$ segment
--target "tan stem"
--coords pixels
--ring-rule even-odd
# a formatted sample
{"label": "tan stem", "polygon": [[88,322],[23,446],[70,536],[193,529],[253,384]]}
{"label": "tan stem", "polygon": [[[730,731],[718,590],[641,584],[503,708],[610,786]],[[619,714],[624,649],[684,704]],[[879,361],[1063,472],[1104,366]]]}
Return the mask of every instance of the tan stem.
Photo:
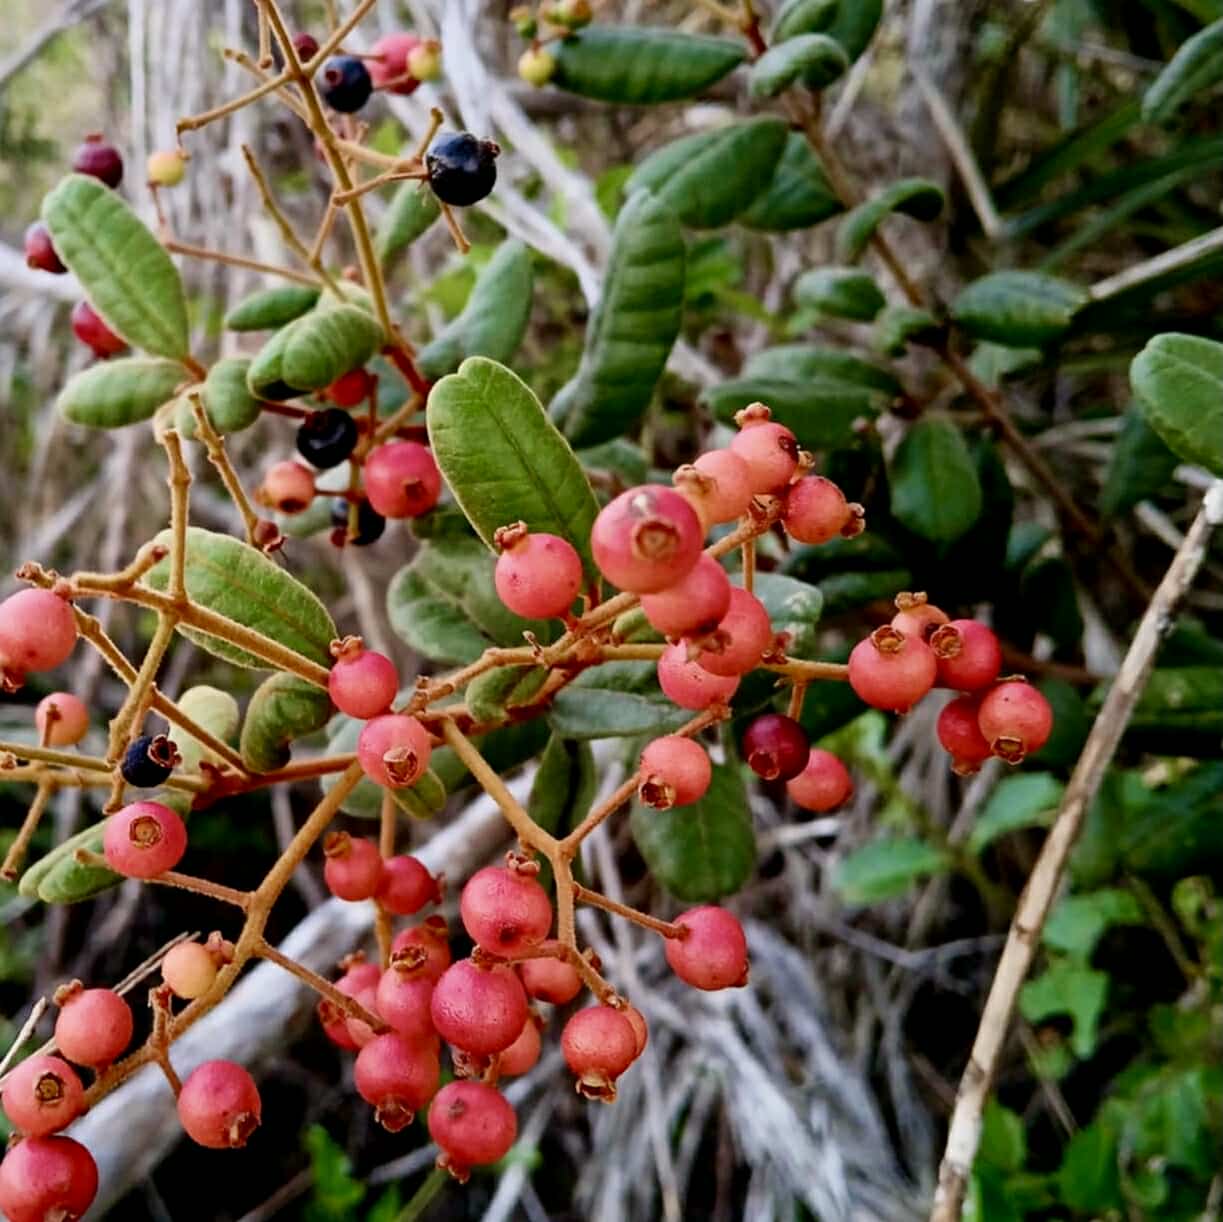
{"label": "tan stem", "polygon": [[611,914],[619,916],[666,938],[683,938],[686,934],[686,928],[678,924],[661,920],[574,882],[574,895],[576,900],[598,908]]}

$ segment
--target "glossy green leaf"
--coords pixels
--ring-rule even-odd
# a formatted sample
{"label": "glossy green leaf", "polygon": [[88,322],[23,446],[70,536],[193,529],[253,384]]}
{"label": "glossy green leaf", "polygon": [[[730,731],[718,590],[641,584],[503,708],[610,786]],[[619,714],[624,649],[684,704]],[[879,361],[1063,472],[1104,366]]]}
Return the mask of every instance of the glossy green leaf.
{"label": "glossy green leaf", "polygon": [[665,697],[657,684],[655,663],[650,662],[608,662],[585,671],[571,684],[555,695],[548,716],[548,722],[554,732],[564,737],[582,740],[639,735],[655,736],[673,732],[691,718],[691,713],[676,706]]}
{"label": "glossy green leaf", "polygon": [[789,132],[782,154],[765,189],[738,218],[739,223],[753,229],[778,232],[810,227],[843,211],[843,206],[829,183],[823,167],[803,136],[795,132]]}
{"label": "glossy green leaf", "polygon": [[501,243],[493,257],[480,272],[463,310],[418,354],[417,363],[422,373],[431,380],[453,372],[466,357],[479,356],[507,363],[517,350],[526,331],[532,307],[533,265],[529,248],[518,240],[507,240]]}
{"label": "glossy green leaf", "polygon": [[647,483],[649,477],[650,467],[647,457],[640,445],[622,438],[616,438],[606,442],[579,450],[577,455],[586,470],[602,472],[617,476],[626,487]]}
{"label": "glossy green leaf", "polygon": [[1223,343],[1191,335],[1169,333],[1153,337],[1135,359],[1130,368],[1130,380],[1148,424],[1177,456],[1186,461],[1204,466],[1216,476],[1223,476]]}
{"label": "glossy green leaf", "polygon": [[696,96],[733,70],[745,58],[744,46],[737,41],[682,33],[671,29],[634,26],[592,25],[555,45],[556,71],[551,83],[571,92],[607,102],[630,104],[660,103]]}
{"label": "glossy green leaf", "polygon": [[425,233],[440,216],[440,204],[433,192],[423,183],[409,180],[401,183],[392,197],[378,225],[375,237],[375,250],[380,262],[385,264]]}
{"label": "glossy green leaf", "polygon": [[549,674],[546,667],[525,665],[496,667],[470,681],[465,689],[465,705],[476,722],[482,725],[494,725],[506,721],[514,707],[527,703],[539,692]]}
{"label": "glossy green leaf", "polygon": [[776,44],[800,35],[818,33],[826,30],[836,17],[840,0],[785,0],[778,11],[772,27],[770,42]]}
{"label": "glossy green leaf", "polygon": [[157,356],[180,360],[190,356],[189,333],[185,298],[179,273],[163,247],[117,192],[90,175],[72,174],[63,179],[44,199],[41,213],[60,259],[79,279],[92,305],[113,331],[133,345]]}
{"label": "glossy green leaf", "polygon": [[992,1096],[985,1105],[978,1157],[981,1161],[1003,1170],[1020,1171],[1026,1162],[1027,1143],[1024,1122],[1020,1115],[998,1103]]}
{"label": "glossy green leaf", "polygon": [[928,344],[937,340],[942,330],[935,316],[929,310],[903,305],[892,305],[884,308],[876,317],[874,338],[875,348],[883,354],[897,357],[904,355],[909,344]]}
{"label": "glossy green leaf", "polygon": [[362,307],[347,304],[319,306],[288,324],[269,339],[251,363],[248,372],[248,385],[254,396],[285,397],[278,388],[282,385],[300,393],[322,389],[340,376],[365,363],[382,347],[384,340],[382,329],[375,318]]}
{"label": "glossy green leaf", "polygon": [[250,699],[242,727],[240,749],[246,767],[257,773],[270,772],[285,765],[290,759],[290,745],[294,740],[322,729],[331,717],[332,706],[327,692],[291,674],[282,672],[272,675],[259,686]]}
{"label": "glossy green leaf", "polygon": [[840,0],[835,16],[825,32],[842,44],[851,63],[865,51],[875,33],[883,14],[883,0]]}
{"label": "glossy green leaf", "polygon": [[1066,1206],[1093,1216],[1102,1216],[1111,1209],[1122,1210],[1126,1204],[1121,1188],[1119,1166],[1119,1136],[1113,1126],[1098,1120],[1073,1134],[1069,1139],[1058,1174],[1059,1193]]}
{"label": "glossy green leaf", "polygon": [[813,660],[818,656],[816,629],[823,612],[823,596],[818,586],[781,573],[761,572],[756,575],[754,593],[766,609],[775,632],[789,637],[784,650],[790,658]]}
{"label": "glossy green leaf", "polygon": [[836,868],[833,884],[845,903],[853,905],[871,904],[902,895],[919,879],[948,869],[948,861],[942,851],[927,842],[914,838],[887,838],[868,843],[846,855]]}
{"label": "glossy green leaf", "polygon": [[[251,394],[247,381],[250,363],[248,358],[224,358],[216,363],[209,371],[200,393],[205,412],[213,426],[222,436],[249,428],[259,417],[261,412],[260,402]],[[175,410],[175,426],[185,439],[194,440],[197,436],[197,425],[188,394],[183,394]]]}
{"label": "glossy green leaf", "polygon": [[[443,756],[453,754],[447,749],[433,751],[430,767],[413,786],[388,790],[363,777],[342,801],[340,808],[343,812],[360,818],[375,819],[380,818],[383,795],[389,793],[398,809],[413,818],[423,819],[432,817],[444,809],[448,795],[447,786],[434,768],[442,765]],[[338,713],[326,725],[328,754],[348,754],[355,752],[358,738],[364,722]],[[323,793],[328,793],[335,784],[339,774],[332,774],[319,779]],[[457,774],[464,776],[466,771],[460,767]]]}
{"label": "glossy green leaf", "polygon": [[644,415],[680,330],[685,289],[685,248],[679,220],[671,209],[647,191],[633,195],[619,213],[612,238],[612,247],[600,298],[587,327],[585,344],[578,371],[553,402],[549,412],[575,446],[586,447],[623,435]]}
{"label": "glossy green leaf", "polygon": [[923,178],[907,178],[891,184],[878,194],[854,208],[840,223],[837,238],[837,256],[843,263],[854,263],[860,258],[881,223],[895,211],[919,221],[928,222],[938,219],[946,203],[945,195],[937,184]]}
{"label": "glossy green leaf", "polygon": [[1019,995],[1019,1011],[1028,1022],[1038,1024],[1056,1015],[1069,1015],[1075,1025],[1070,1044],[1076,1056],[1083,1060],[1092,1055],[1096,1048],[1098,1024],[1106,1004],[1109,984],[1109,975],[1071,960],[1060,959],[1054,961],[1044,973],[1024,984]]}
{"label": "glossy green leaf", "polygon": [[1085,290],[1064,280],[1038,272],[1008,270],[991,273],[969,284],[956,298],[951,310],[955,322],[974,338],[991,341],[1009,347],[1040,347],[1058,340],[1069,330],[1077,313],[1089,300]]}
{"label": "glossy green leaf", "polygon": [[974,824],[968,843],[969,850],[978,854],[1000,836],[1018,829],[1036,826],[1049,826],[1062,796],[1063,786],[1050,773],[1031,772],[1005,777],[998,783]]}
{"label": "glossy green leaf", "polygon": [[983,507],[982,489],[976,466],[959,429],[949,421],[935,417],[925,417],[911,426],[893,456],[889,468],[892,514],[909,530],[934,542],[950,542],[965,534],[979,518]]}
{"label": "glossy green leaf", "polygon": [[794,285],[794,299],[801,307],[818,310],[825,315],[861,321],[872,321],[885,305],[885,299],[874,279],[867,273],[856,268],[824,267],[805,272]]}
{"label": "glossy green leaf", "polygon": [[224,327],[239,332],[275,329],[285,325],[304,314],[315,306],[320,296],[320,290],[302,285],[292,284],[257,291],[244,298],[224,316]]}
{"label": "glossy green leaf", "polygon": [[750,356],[743,365],[742,377],[797,381],[812,380],[845,383],[874,390],[890,398],[898,397],[904,392],[900,382],[890,370],[843,350],[803,343],[793,343],[762,349]]}
{"label": "glossy green leaf", "polygon": [[754,831],[742,771],[737,763],[714,764],[710,786],[705,795],[695,803],[661,812],[635,803],[629,820],[633,837],[654,878],[676,898],[686,903],[712,902],[738,891],[749,879],[755,867],[756,853]]}
{"label": "glossy green leaf", "polygon": [[1116,437],[1099,500],[1100,513],[1110,517],[1122,515],[1141,501],[1165,492],[1179,460],[1148,422],[1139,404],[1131,404],[1122,418],[1122,426]]}
{"label": "glossy green leaf", "polygon": [[751,94],[757,98],[773,98],[800,80],[810,89],[819,90],[833,83],[848,69],[849,63],[845,50],[839,42],[823,33],[805,33],[796,35],[771,47],[752,66],[749,78]]}
{"label": "glossy green leaf", "polygon": [[697,228],[718,228],[731,222],[756,199],[772,175],[786,143],[787,127],[783,120],[769,115],[681,137],[650,154],[636,169],[624,188],[629,195],[645,188],[673,210],[683,224]]}
{"label": "glossy green leaf", "polygon": [[[223,742],[232,744],[236,739],[241,721],[241,715],[237,701],[231,693],[208,685],[196,685],[183,692],[175,702],[185,716]],[[196,771],[202,759],[216,764],[221,762],[210,749],[176,725],[170,732],[182,758],[182,768],[187,771]]]}
{"label": "glossy green leaf", "polygon": [[[316,595],[268,556],[233,537],[190,526],[187,532],[185,576],[188,596],[198,605],[272,639],[324,667],[332,665],[328,647],[338,634],[330,614]],[[269,664],[229,642],[186,626],[179,629],[204,650],[240,666],[269,669]],[[144,576],[143,582],[156,590],[166,590],[171,570],[168,556]],[[169,548],[170,531],[163,531],[155,540]]]}
{"label": "glossy green leaf", "polygon": [[731,422],[738,411],[754,402],[762,402],[769,406],[776,421],[791,428],[803,449],[826,450],[851,445],[855,439],[855,422],[872,420],[888,402],[879,392],[859,386],[827,380],[795,381],[740,377],[708,388],[701,394],[701,401],[720,420]]}
{"label": "glossy green leaf", "polygon": [[114,428],[149,419],[160,406],[170,400],[179,386],[191,379],[180,362],[155,358],[132,357],[107,360],[90,366],[72,376],[62,389],[56,401],[56,407],[62,416],[75,423],[98,428]]}
{"label": "glossy green leaf", "polygon": [[1208,91],[1223,79],[1223,19],[1219,19],[1199,31],[1182,44],[1173,57],[1147,89],[1142,99],[1142,117],[1148,122],[1165,122],[1185,103],[1195,99],[1203,100]]}
{"label": "glossy green leaf", "polygon": [[1111,926],[1145,924],[1145,917],[1138,901],[1131,892],[1115,888],[1105,888],[1093,892],[1065,896],[1058,901],[1049,916],[1043,932],[1043,942],[1051,948],[1086,962],[1090,959],[1100,938]]}
{"label": "glossy green leaf", "polygon": [[428,398],[427,425],[435,459],[455,498],[478,534],[491,547],[497,528],[523,520],[531,530],[552,533],[568,540],[582,557],[589,576],[596,574],[590,552],[590,530],[599,508],[585,474],[567,441],[548,419],[532,391],[509,369],[485,358],[475,357],[465,360],[458,372],[436,382]]}

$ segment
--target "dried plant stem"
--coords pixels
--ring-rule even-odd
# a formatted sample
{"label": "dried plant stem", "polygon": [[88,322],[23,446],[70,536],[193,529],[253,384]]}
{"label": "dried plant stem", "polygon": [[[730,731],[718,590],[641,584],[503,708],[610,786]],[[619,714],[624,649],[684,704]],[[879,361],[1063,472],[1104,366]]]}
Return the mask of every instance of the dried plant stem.
{"label": "dried plant stem", "polygon": [[0,867],[0,877],[10,882],[16,879],[26,855],[30,841],[35,833],[51,797],[55,790],[55,785],[49,778],[45,778],[38,783],[37,789],[16,836],[9,848]]}
{"label": "dried plant stem", "polygon": [[[395,854],[395,838],[397,819],[397,810],[392,793],[388,790],[383,793],[380,810],[379,850],[384,861],[389,859]],[[384,969],[389,966],[392,948],[393,932],[392,913],[374,899],[376,910],[375,931],[381,965]]]}

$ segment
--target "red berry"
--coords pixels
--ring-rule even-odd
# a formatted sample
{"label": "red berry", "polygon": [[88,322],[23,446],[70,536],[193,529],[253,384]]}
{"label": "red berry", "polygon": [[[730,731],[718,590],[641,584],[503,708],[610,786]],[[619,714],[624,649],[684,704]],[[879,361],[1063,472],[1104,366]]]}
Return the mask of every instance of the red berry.
{"label": "red berry", "polygon": [[316,39],[306,31],[293,36],[292,42],[299,60],[304,64],[311,60],[318,53],[319,45]]}
{"label": "red berry", "polygon": [[324,843],[324,879],[329,890],[339,898],[350,901],[357,901],[373,898],[382,880],[383,861],[376,842],[365,838],[354,838],[346,832],[336,832],[328,835]]}
{"label": "red berry", "polygon": [[848,677],[851,686],[860,699],[873,707],[900,713],[906,712],[933,687],[937,671],[934,654],[920,638],[908,637],[889,626],[883,626],[855,646],[849,657]]}
{"label": "red berry", "polygon": [[96,1196],[98,1185],[98,1173],[95,1161],[85,1146],[68,1137],[26,1138],[10,1148],[0,1165],[0,1212],[11,1222],[75,1222],[85,1214]]}
{"label": "red berry", "polygon": [[771,713],[756,717],[744,733],[742,745],[743,757],[754,772],[767,781],[779,780],[788,781],[802,773],[808,761],[810,752],[806,733],[798,722],[786,715]]}
{"label": "red berry", "polygon": [[65,273],[67,269],[58,256],[54,248],[50,234],[43,222],[36,221],[27,227],[24,234],[24,251],[27,265],[32,268],[55,274]]}
{"label": "red berry", "polygon": [[395,666],[384,654],[364,649],[359,637],[349,637],[331,647],[336,660],[329,674],[328,689],[332,701],[340,711],[352,717],[365,720],[386,712],[394,701],[399,685],[399,676]]}
{"label": "red berry", "polygon": [[706,527],[737,520],[746,514],[753,496],[749,468],[742,458],[729,449],[718,449],[701,454],[692,464],[681,466],[673,475],[673,484],[693,507]]}
{"label": "red berry", "polygon": [[187,941],[172,947],[163,960],[161,967],[163,979],[175,995],[185,1000],[192,1000],[205,994],[215,982],[219,967],[218,960],[205,945],[194,941]]}
{"label": "red berry", "polygon": [[724,677],[740,676],[755,668],[760,662],[765,652],[773,645],[774,635],[767,610],[756,596],[739,587],[732,587],[729,606],[712,637],[696,659],[699,666],[713,674]]}
{"label": "red berry", "polygon": [[361,1097],[375,1107],[377,1122],[390,1132],[398,1132],[411,1123],[416,1112],[425,1106],[437,1091],[440,1077],[438,1057],[431,1047],[415,1044],[394,1032],[374,1037],[360,1051],[354,1064],[354,1082]]}
{"label": "red berry", "polygon": [[105,359],[123,351],[127,346],[126,341],[112,331],[87,301],[81,301],[71,310],[70,321],[73,332],[77,339],[91,349],[98,358]]}
{"label": "red berry", "polygon": [[938,607],[928,602],[926,594],[922,592],[913,593],[901,592],[894,600],[898,613],[891,619],[891,626],[905,635],[919,638],[928,642],[931,633],[939,626],[948,622],[949,617]]}
{"label": "red berry", "polygon": [[397,32],[386,35],[374,43],[365,62],[375,89],[383,89],[394,94],[407,95],[413,93],[421,83],[411,75],[407,66],[408,55],[423,42],[417,35],[406,32]]}
{"label": "red berry", "polygon": [[750,485],[755,494],[777,494],[788,484],[797,467],[799,450],[795,436],[791,430],[782,425],[772,422],[769,408],[757,403],[748,406],[736,415],[741,430],[731,442],[731,451],[744,460],[748,468]]}
{"label": "red berry", "polygon": [[72,169],[77,172],[98,178],[111,188],[116,188],[122,180],[123,172],[123,161],[117,149],[105,141],[102,133],[90,133],[75,151],[71,163]]}
{"label": "red berry", "polygon": [[509,955],[534,946],[546,938],[552,922],[552,905],[545,890],[534,876],[519,870],[490,866],[480,870],[468,880],[461,893],[460,914],[465,928],[476,944],[492,954]]}
{"label": "red berry", "polygon": [[631,1005],[626,1005],[620,1012],[629,1023],[633,1030],[636,1043],[636,1056],[640,1056],[648,1042],[648,1026],[644,1017],[641,1012]]}
{"label": "red berry", "polygon": [[365,401],[371,394],[376,384],[373,378],[364,368],[359,367],[342,375],[325,388],[321,395],[337,406],[346,409],[355,407]]}
{"label": "red berry", "polygon": [[568,1020],[562,1032],[561,1047],[566,1063],[578,1079],[575,1089],[585,1097],[611,1103],[616,1097],[615,1081],[637,1057],[637,1037],[631,1022],[618,1010],[608,1005],[597,1005],[578,1011]]}
{"label": "red berry", "polygon": [[668,964],[678,977],[693,987],[712,991],[746,984],[748,975],[748,960],[745,936],[738,920],[727,910],[714,906],[702,906],[688,911],[675,920],[689,931],[684,938],[668,938],[665,942],[665,954]]}
{"label": "red berry", "polygon": [[[346,1015],[331,1000],[324,998],[317,1005],[317,1014],[328,1038],[339,1047],[348,1050],[356,1050],[360,1045],[348,1030]],[[382,974],[377,965],[362,962],[354,964],[336,984],[337,990],[348,997],[356,998],[360,994],[376,989]]]}
{"label": "red berry", "polygon": [[727,703],[739,687],[739,676],[726,677],[715,675],[693,661],[688,661],[688,645],[681,641],[666,648],[660,657],[657,666],[658,679],[664,694],[679,707],[694,710],[702,710],[716,703]]}
{"label": "red berry", "polygon": [[511,1149],[517,1134],[516,1117],[512,1107],[500,1093],[482,1082],[454,1080],[439,1091],[430,1106],[427,1119],[430,1136],[443,1151],[437,1162],[461,1181],[467,1179],[469,1168],[497,1162]]}
{"label": "red berry", "polygon": [[562,616],[568,613],[582,586],[583,570],[580,556],[568,541],[555,535],[541,532],[530,533],[522,521],[514,525],[497,529],[494,541],[500,552],[494,573],[496,591],[503,604],[511,611],[523,617],[544,619]]}
{"label": "red berry", "polygon": [[541,1052],[540,1022],[534,1014],[529,1014],[521,1032],[512,1044],[499,1055],[498,1070],[500,1077],[519,1076],[528,1072],[538,1062]]}
{"label": "red berry", "polygon": [[1037,751],[1047,742],[1053,727],[1053,710],[1040,691],[1022,679],[1008,679],[999,683],[982,698],[977,721],[982,734],[989,743],[993,754],[1012,764],[1017,764],[1027,756]]}
{"label": "red berry", "polygon": [[29,1137],[44,1137],[65,1128],[84,1110],[84,1089],[74,1069],[60,1057],[35,1054],[18,1064],[8,1075],[3,1088],[2,1099],[3,1110],[14,1127]]}
{"label": "red berry", "polygon": [[852,795],[854,788],[852,778],[842,761],[832,753],[818,748],[811,748],[803,771],[787,782],[787,791],[792,800],[803,809],[821,813],[831,811],[843,805]]}
{"label": "red berry", "polygon": [[988,627],[976,620],[960,619],[937,627],[929,637],[929,646],[935,654],[939,683],[959,691],[979,691],[995,681],[1002,667],[1002,653],[998,638]]}
{"label": "red berry", "polygon": [[641,607],[652,626],[667,637],[676,638],[688,635],[703,635],[714,630],[729,608],[732,594],[729,578],[721,564],[703,552],[694,567],[676,583],[657,593],[641,596]]}
{"label": "red berry", "polygon": [[440,902],[442,897],[438,881],[418,859],[409,855],[401,855],[384,860],[381,880],[375,898],[384,909],[396,915],[412,915],[429,903]]}
{"label": "red berry", "polygon": [[183,821],[175,811],[157,802],[143,801],[131,804],[108,818],[104,828],[103,847],[108,866],[125,877],[150,878],[172,869],[179,863],[187,847],[187,833]]}
{"label": "red berry", "polygon": [[712,778],[712,767],[708,754],[699,743],[679,735],[669,735],[653,740],[641,754],[638,795],[643,804],[659,810],[688,805],[700,799],[708,789]]}
{"label": "red berry", "polygon": [[424,954],[428,972],[436,981],[451,964],[451,954],[446,920],[438,915],[433,915],[416,925],[401,931],[392,941],[392,952],[418,949]]}
{"label": "red berry", "polygon": [[106,988],[84,989],[78,980],[55,991],[55,1002],[61,1008],[54,1027],[54,1038],[59,1051],[69,1060],[91,1068],[105,1067],[118,1058],[131,1042],[134,1024],[132,1012],[127,1002],[115,991]]}
{"label": "red berry", "polygon": [[385,787],[398,788],[413,785],[428,768],[431,746],[428,732],[417,718],[408,715],[388,714],[369,720],[360,733],[357,744],[357,756],[363,770],[370,779]]}
{"label": "red berry", "polygon": [[316,494],[316,489],[314,472],[303,464],[289,459],[273,464],[264,475],[262,482],[255,494],[256,501],[266,507],[287,515],[294,515],[302,512],[310,506]]}
{"label": "red berry", "polygon": [[592,528],[591,543],[595,561],[606,579],[623,590],[643,594],[660,591],[682,578],[694,567],[701,553],[704,532],[697,514],[680,494],[671,489],[655,485],[643,485],[622,493],[601,510]]}
{"label": "red berry", "polygon": [[526,991],[530,997],[555,1005],[564,1005],[571,1001],[582,991],[582,980],[576,969],[570,964],[552,957],[541,957],[522,961],[518,966],[520,975]]}
{"label": "red berry", "polygon": [[243,1147],[261,1121],[261,1101],[257,1086],[249,1073],[241,1066],[231,1061],[213,1060],[200,1064],[183,1083],[177,1105],[179,1120],[188,1136],[200,1145],[215,1149]]}
{"label": "red berry", "polygon": [[434,1026],[440,1036],[455,1047],[479,1056],[490,1055],[507,1049],[518,1036],[527,1017],[527,998],[521,982],[512,969],[504,966],[481,967],[468,958],[452,964],[437,982],[431,1002],[431,1012]]}
{"label": "red berry", "polygon": [[418,951],[393,952],[390,965],[378,981],[375,998],[376,1011],[395,1032],[408,1039],[420,1042],[429,1039],[434,1033],[430,1009],[436,978],[429,970],[428,964]]}
{"label": "red berry", "polygon": [[17,591],[0,604],[0,667],[7,675],[24,677],[27,673],[49,670],[61,664],[71,653],[77,640],[77,629],[71,603],[48,590],[30,588]]}
{"label": "red berry", "polygon": [[952,769],[959,775],[971,775],[977,772],[982,764],[992,754],[990,744],[982,734],[979,724],[980,694],[956,697],[942,709],[937,722],[936,731],[940,744],[952,757]]}
{"label": "red berry", "polygon": [[414,441],[398,441],[380,446],[369,454],[363,469],[364,486],[369,503],[380,514],[388,518],[415,518],[433,508],[439,499],[442,484],[441,475],[431,452],[428,448]]}
{"label": "red berry", "polygon": [[84,739],[89,727],[89,712],[83,701],[70,692],[55,692],[41,699],[35,711],[35,724],[41,740],[53,747],[74,745]]}
{"label": "red berry", "polygon": [[864,524],[864,514],[861,505],[847,503],[842,491],[836,484],[822,476],[807,476],[791,485],[787,491],[782,521],[788,533],[797,541],[809,544],[822,544],[838,537],[852,537],[862,532]]}
{"label": "red berry", "polygon": [[[373,1027],[362,1018],[349,1015],[344,1018],[344,1025],[348,1038],[356,1048],[362,1048],[374,1038],[376,1033]],[[352,994],[352,999],[372,1015],[377,1015],[376,985],[367,985]]]}

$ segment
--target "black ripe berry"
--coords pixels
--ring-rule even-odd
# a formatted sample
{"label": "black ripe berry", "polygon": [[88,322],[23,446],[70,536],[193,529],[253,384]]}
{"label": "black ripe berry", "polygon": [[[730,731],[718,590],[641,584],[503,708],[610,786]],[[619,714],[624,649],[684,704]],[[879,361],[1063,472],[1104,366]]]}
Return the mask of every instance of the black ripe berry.
{"label": "black ripe berry", "polygon": [[129,746],[121,763],[121,774],[128,784],[141,788],[152,788],[161,784],[171,775],[174,766],[180,759],[174,743],[164,735],[152,736],[137,737]]}
{"label": "black ripe berry", "polygon": [[335,529],[331,538],[336,545],[350,544],[356,546],[365,546],[371,544],[381,537],[386,527],[386,518],[373,509],[367,500],[363,500],[358,503],[356,534],[347,535],[349,516],[349,502],[341,496],[333,500],[331,506],[331,520]]}
{"label": "black ripe berry", "polygon": [[334,110],[344,113],[353,113],[361,109],[370,97],[373,87],[369,72],[361,60],[351,56],[335,56],[325,62],[320,73],[321,91],[324,101]]}
{"label": "black ripe berry", "polygon": [[77,172],[95,177],[111,188],[116,188],[122,180],[124,166],[121,156],[116,148],[105,141],[101,133],[92,133],[86,137],[85,142],[79,146],[73,156],[72,167]]}
{"label": "black ripe berry", "polygon": [[296,444],[299,453],[318,469],[327,469],[337,466],[350,456],[358,441],[358,428],[352,416],[346,411],[336,408],[311,413],[298,430]]}
{"label": "black ripe berry", "polygon": [[445,203],[457,206],[467,206],[482,200],[491,192],[496,180],[495,158],[500,154],[500,147],[492,141],[481,141],[469,132],[443,134],[434,142],[425,159],[429,183],[438,199]]}

